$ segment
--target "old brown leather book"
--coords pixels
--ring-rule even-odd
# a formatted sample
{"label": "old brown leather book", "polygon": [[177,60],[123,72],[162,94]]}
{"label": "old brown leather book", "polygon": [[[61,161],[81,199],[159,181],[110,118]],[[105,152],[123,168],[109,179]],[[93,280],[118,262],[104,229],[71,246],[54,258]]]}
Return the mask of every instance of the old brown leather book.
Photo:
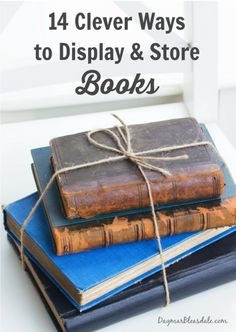
{"label": "old brown leather book", "polygon": [[[152,218],[150,214],[143,214],[127,217],[117,217],[113,219],[105,220],[100,224],[92,227],[85,227],[78,230],[78,225],[73,225],[69,228],[65,227],[57,228],[53,228],[52,230],[56,245],[58,255],[62,255],[66,253],[79,252],[94,248],[110,246],[116,244],[126,243],[152,239],[156,237]],[[157,213],[160,235],[165,236],[209,229],[225,226],[231,226],[236,225],[236,197],[232,197],[219,202],[210,202],[193,205],[188,207],[165,210]],[[65,253],[65,247],[67,251]]]}
{"label": "old brown leather book", "polygon": [[[112,162],[61,174],[57,178],[57,182],[64,208],[66,218],[71,219],[80,217],[87,218],[116,211],[137,209],[146,207],[150,204],[146,186],[136,166],[128,160]],[[152,164],[169,170],[172,175],[166,177],[156,171],[144,170],[150,182],[155,204],[167,204],[173,202],[191,201],[196,199],[217,197],[223,192],[224,184],[224,178],[219,166],[215,160],[215,153],[209,145],[156,154],[156,156],[174,156],[186,154],[190,157],[186,160],[170,161],[152,161]],[[202,141],[206,139],[197,121],[193,117],[173,120],[130,126],[132,147],[135,152],[164,147]],[[117,155],[116,153],[103,150],[90,144],[84,132],[67,136],[55,138],[50,141],[53,166],[55,170],[74,165],[90,162]],[[115,143],[104,133],[96,133],[96,139],[100,142],[115,147]]]}

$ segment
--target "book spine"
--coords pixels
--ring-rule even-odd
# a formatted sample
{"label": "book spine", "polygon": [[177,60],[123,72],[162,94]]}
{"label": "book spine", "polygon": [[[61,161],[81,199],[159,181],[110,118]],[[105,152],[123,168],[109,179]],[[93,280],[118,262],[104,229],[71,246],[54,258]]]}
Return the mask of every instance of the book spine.
{"label": "book spine", "polygon": [[[69,227],[63,228],[54,228],[53,233],[56,245],[57,255],[61,255],[89,250],[94,248],[105,247],[117,244],[146,240],[155,238],[155,233],[153,220],[148,217],[130,221],[126,218],[122,217],[115,217],[112,223],[76,230],[70,230]],[[157,212],[160,235],[166,236],[188,232],[192,232],[219,227],[236,225],[236,197],[225,200],[207,209],[204,205],[194,208],[181,208],[166,212]]]}
{"label": "book spine", "polygon": [[[135,183],[130,183],[128,177],[126,180],[112,186],[104,185],[94,189],[82,190],[79,192],[71,194],[66,194],[66,192],[60,192],[63,199],[66,214],[66,218],[71,219],[76,217],[89,218],[97,215],[110,213],[116,211],[136,209],[146,207],[150,205],[149,196],[145,182]],[[154,200],[154,204],[167,204],[173,202],[178,202],[189,201],[204,198],[210,198],[220,196],[224,189],[224,178],[220,168],[218,171],[212,170],[206,173],[194,174],[187,176],[180,176],[173,179],[173,177],[168,177],[156,180],[150,180]]]}

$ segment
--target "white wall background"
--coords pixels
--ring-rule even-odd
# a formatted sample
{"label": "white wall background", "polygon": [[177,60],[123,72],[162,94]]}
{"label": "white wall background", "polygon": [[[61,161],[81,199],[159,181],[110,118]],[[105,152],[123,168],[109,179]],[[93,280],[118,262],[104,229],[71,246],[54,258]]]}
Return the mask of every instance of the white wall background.
{"label": "white wall background", "polygon": [[218,34],[218,47],[219,61],[218,65],[219,81],[219,105],[218,109],[219,113],[219,125],[222,129],[230,141],[236,146],[236,134],[235,130],[236,116],[236,21],[235,17],[236,9],[236,1],[231,0],[225,1],[219,1],[218,16],[219,23]]}
{"label": "white wall background", "polygon": [[[27,75],[21,70],[26,66],[38,64],[32,57],[32,50],[36,40],[43,44],[55,45],[59,40],[68,39],[68,34],[62,31],[48,35],[48,18],[44,15],[32,15],[32,13],[45,12],[46,9],[53,11],[66,9],[71,16],[74,10],[82,10],[87,7],[85,2],[59,2],[41,1],[40,7],[35,1],[18,1],[8,2],[0,1],[0,43],[1,47],[0,58],[1,67],[0,74],[5,80],[0,80],[0,89],[3,93],[0,103],[3,121],[16,121],[37,118],[37,112],[31,111],[35,108],[41,108],[40,117],[47,117],[78,113],[78,97],[70,93],[73,83],[69,79],[69,74],[59,74],[56,66],[49,76],[41,66],[36,69],[29,67]],[[230,140],[236,147],[236,136],[234,132],[234,124],[236,120],[236,67],[235,63],[236,47],[236,27],[235,23],[236,1],[232,0],[218,0],[218,53],[218,112],[217,117],[218,123]],[[153,100],[141,100],[140,104],[149,104],[175,102],[181,99],[183,79],[181,74],[174,69],[173,73],[157,74],[162,88]],[[144,3],[149,7],[164,15],[183,15],[184,1],[179,0],[167,1],[145,1]],[[117,15],[126,15],[110,1],[101,1],[92,3],[98,15],[114,13],[114,7]],[[135,27],[122,35],[114,33],[109,34],[109,42],[115,43],[120,37],[124,45],[128,44],[135,34]],[[85,97],[79,110],[83,112],[91,111],[93,107],[89,106],[88,101]],[[143,32],[139,34],[139,39],[146,43],[151,41],[152,37]],[[78,40],[78,32],[71,33],[70,40]],[[64,109],[58,106],[58,102],[62,106],[74,105],[75,107]],[[91,31],[90,40],[82,40],[87,45],[94,37]],[[177,38],[183,38],[183,32],[177,32]],[[118,109],[129,104],[117,103]],[[59,76],[64,83],[57,86]],[[130,106],[139,106],[133,99]],[[27,19],[26,24],[22,24],[22,16]],[[100,103],[102,100],[98,98],[96,102]],[[69,69],[72,74],[74,69]],[[19,108],[21,113],[16,112]],[[202,21],[199,20],[199,27]],[[74,73],[74,78],[78,77]]]}

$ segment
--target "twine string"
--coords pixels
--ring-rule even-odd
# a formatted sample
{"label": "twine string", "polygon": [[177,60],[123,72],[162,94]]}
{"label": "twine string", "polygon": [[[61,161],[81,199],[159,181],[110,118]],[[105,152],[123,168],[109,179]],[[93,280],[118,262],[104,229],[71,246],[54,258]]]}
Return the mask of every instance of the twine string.
{"label": "twine string", "polygon": [[[189,158],[187,154],[170,157],[171,156],[162,156],[158,157],[154,156],[151,154],[167,152],[198,146],[211,145],[215,150],[215,148],[210,142],[206,141],[196,142],[166,147],[147,150],[144,151],[134,152],[132,148],[130,130],[123,120],[115,114],[112,115],[120,122],[121,126],[116,126],[118,134],[116,134],[112,129],[99,129],[93,130],[87,133],[88,141],[93,145],[101,149],[114,152],[118,154],[118,156],[109,157],[95,161],[66,167],[56,170],[50,179],[22,225],[20,231],[20,241],[21,245],[20,249],[21,259],[24,268],[24,236],[25,230],[32,218],[35,212],[47,193],[57,176],[63,173],[80,169],[117,161],[127,159],[136,164],[145,182],[147,189],[154,224],[154,228],[158,246],[161,263],[166,299],[166,305],[170,304],[170,295],[166,270],[164,262],[163,253],[157,218],[155,211],[153,196],[150,182],[144,171],[146,169],[158,172],[164,176],[172,176],[168,169],[159,167],[150,163],[150,161],[170,161],[185,160]],[[110,146],[99,142],[93,138],[94,134],[101,132],[105,133],[113,139],[117,147]]]}

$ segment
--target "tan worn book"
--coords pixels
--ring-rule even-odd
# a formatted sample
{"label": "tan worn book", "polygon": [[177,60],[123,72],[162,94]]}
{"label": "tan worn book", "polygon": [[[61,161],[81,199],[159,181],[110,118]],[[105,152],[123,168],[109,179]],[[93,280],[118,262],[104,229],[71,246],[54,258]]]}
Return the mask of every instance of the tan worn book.
{"label": "tan worn book", "polygon": [[[103,220],[100,224],[93,227],[87,227],[81,228],[78,232],[78,228],[76,225],[69,228],[54,228],[53,233],[57,246],[57,252],[60,256],[65,253],[65,245],[69,252],[79,252],[88,250],[94,248],[104,247],[124,243],[153,239],[156,237],[152,215],[144,214],[142,215],[136,215],[128,217],[117,217],[113,219]],[[224,226],[231,226],[236,225],[236,197],[232,197],[221,202],[214,202],[204,203],[188,207],[165,210],[157,213],[159,229],[161,237],[178,234],[216,228]]]}

